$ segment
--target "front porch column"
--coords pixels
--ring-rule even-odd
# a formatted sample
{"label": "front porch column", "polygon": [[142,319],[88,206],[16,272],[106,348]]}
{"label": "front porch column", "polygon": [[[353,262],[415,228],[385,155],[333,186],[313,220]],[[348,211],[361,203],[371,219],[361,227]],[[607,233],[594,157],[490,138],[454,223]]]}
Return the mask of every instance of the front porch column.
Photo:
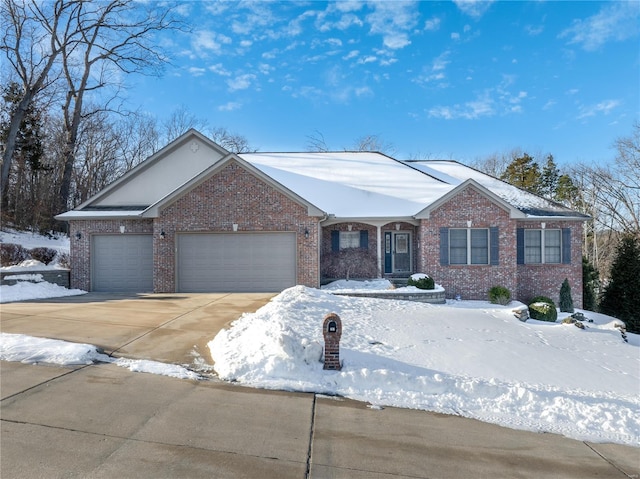
{"label": "front porch column", "polygon": [[379,225],[376,226],[377,230],[377,258],[378,274],[378,278],[382,278],[383,277],[382,270],[382,260],[383,262],[382,253],[382,247],[381,226]]}

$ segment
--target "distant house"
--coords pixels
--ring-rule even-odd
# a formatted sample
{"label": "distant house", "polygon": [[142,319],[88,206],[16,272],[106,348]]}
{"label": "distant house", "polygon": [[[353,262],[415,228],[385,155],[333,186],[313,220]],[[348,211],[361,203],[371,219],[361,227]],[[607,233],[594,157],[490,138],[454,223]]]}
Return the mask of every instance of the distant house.
{"label": "distant house", "polygon": [[56,218],[70,222],[72,287],[93,291],[167,292],[278,291],[296,284],[320,287],[324,265],[332,253],[348,248],[364,248],[374,258],[378,277],[405,277],[417,271],[429,274],[446,289],[448,298],[458,295],[465,299],[486,299],[488,287],[504,285],[521,301],[542,293],[557,300],[562,281],[567,277],[574,292],[582,291],[582,224],[586,216],[524,191],[454,161],[403,162],[375,152],[230,153],[195,130],[190,130],[72,211],[61,214]]}

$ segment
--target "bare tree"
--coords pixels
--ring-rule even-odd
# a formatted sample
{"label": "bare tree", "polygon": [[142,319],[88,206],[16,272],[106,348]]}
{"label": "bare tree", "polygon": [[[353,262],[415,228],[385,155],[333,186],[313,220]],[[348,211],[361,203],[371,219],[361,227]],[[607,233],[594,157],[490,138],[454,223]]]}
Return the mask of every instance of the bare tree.
{"label": "bare tree", "polygon": [[203,130],[208,127],[208,120],[201,118],[199,118],[188,109],[186,105],[179,105],[162,123],[163,134],[165,142],[169,143],[185,133],[191,128],[199,130]]}
{"label": "bare tree", "polygon": [[9,173],[16,146],[16,141],[21,124],[30,106],[38,94],[52,87],[58,81],[60,71],[55,68],[66,45],[70,45],[77,41],[80,33],[77,29],[71,28],[69,22],[81,7],[82,0],[59,0],[49,2],[2,0],[0,4],[0,25],[3,32],[0,47],[12,71],[3,70],[3,76],[6,80],[11,76],[19,82],[22,90],[17,105],[10,117],[8,132],[5,140],[0,181],[0,188],[3,199],[6,199]]}
{"label": "bare tree", "polygon": [[325,152],[329,151],[329,147],[328,147],[325,139],[323,134],[319,130],[315,130],[312,134],[307,136],[307,151],[314,152]]}
{"label": "bare tree", "polygon": [[218,127],[209,131],[209,137],[215,142],[230,152],[235,153],[248,153],[257,151],[257,149],[251,146],[245,137],[236,133],[232,133],[223,127]]}
{"label": "bare tree", "polygon": [[[365,135],[357,138],[352,149],[356,151],[363,151],[378,152],[392,156],[396,153],[396,149],[394,145],[385,141],[377,133],[372,135]],[[349,148],[345,148],[345,150],[349,150]]]}
{"label": "bare tree", "polygon": [[[179,28],[180,24],[171,18],[171,4],[144,5],[126,0],[112,0],[108,2],[81,2],[80,7],[73,11],[72,26],[80,32],[81,41],[62,45],[61,52],[64,76],[68,89],[63,107],[67,135],[64,156],[64,168],[59,192],[58,207],[61,211],[68,207],[77,142],[78,132],[82,118],[99,111],[112,109],[108,102],[118,97],[117,89],[120,85],[116,75],[126,73],[159,74],[166,59],[153,42],[153,34],[158,31]],[[116,92],[111,94],[106,104],[90,111],[83,109],[85,96],[108,88],[115,88]]]}

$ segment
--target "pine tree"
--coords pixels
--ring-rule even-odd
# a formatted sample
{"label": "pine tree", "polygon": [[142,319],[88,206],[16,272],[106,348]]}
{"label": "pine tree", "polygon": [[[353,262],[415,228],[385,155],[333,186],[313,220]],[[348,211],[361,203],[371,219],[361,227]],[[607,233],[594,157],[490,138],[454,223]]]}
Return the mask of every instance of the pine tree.
{"label": "pine tree", "polygon": [[535,194],[541,194],[541,177],[539,165],[533,158],[525,152],[522,157],[516,158],[508,165],[501,179],[515,186]]}
{"label": "pine tree", "polygon": [[559,308],[561,312],[567,312],[572,313],[574,312],[573,301],[571,294],[571,289],[567,278],[566,277],[561,286],[560,293]]}
{"label": "pine tree", "polygon": [[583,309],[590,311],[597,311],[597,293],[600,284],[598,271],[589,260],[586,256],[583,256],[582,264],[583,278]]}
{"label": "pine tree", "polygon": [[552,155],[547,156],[547,162],[543,168],[539,181],[540,185],[539,190],[542,195],[548,198],[554,199],[558,190],[560,173],[555,163]]}
{"label": "pine tree", "polygon": [[601,312],[622,320],[626,323],[627,332],[640,333],[640,317],[638,310],[640,303],[640,240],[637,235],[628,234],[622,237],[617,247],[616,254],[611,270],[609,282],[606,287],[600,307]]}

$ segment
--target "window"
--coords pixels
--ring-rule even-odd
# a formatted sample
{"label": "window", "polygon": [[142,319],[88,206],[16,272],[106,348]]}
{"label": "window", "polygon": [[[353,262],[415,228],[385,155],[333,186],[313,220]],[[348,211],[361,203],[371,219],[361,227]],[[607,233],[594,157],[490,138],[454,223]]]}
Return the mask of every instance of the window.
{"label": "window", "polygon": [[524,231],[524,262],[527,264],[534,264],[561,263],[562,257],[562,233],[560,229],[546,230],[530,230],[528,229]]}
{"label": "window", "polygon": [[361,246],[360,239],[360,231],[339,231],[339,250],[350,248],[358,248]]}
{"label": "window", "polygon": [[489,264],[489,229],[449,229],[449,264],[468,264],[485,265]]}

